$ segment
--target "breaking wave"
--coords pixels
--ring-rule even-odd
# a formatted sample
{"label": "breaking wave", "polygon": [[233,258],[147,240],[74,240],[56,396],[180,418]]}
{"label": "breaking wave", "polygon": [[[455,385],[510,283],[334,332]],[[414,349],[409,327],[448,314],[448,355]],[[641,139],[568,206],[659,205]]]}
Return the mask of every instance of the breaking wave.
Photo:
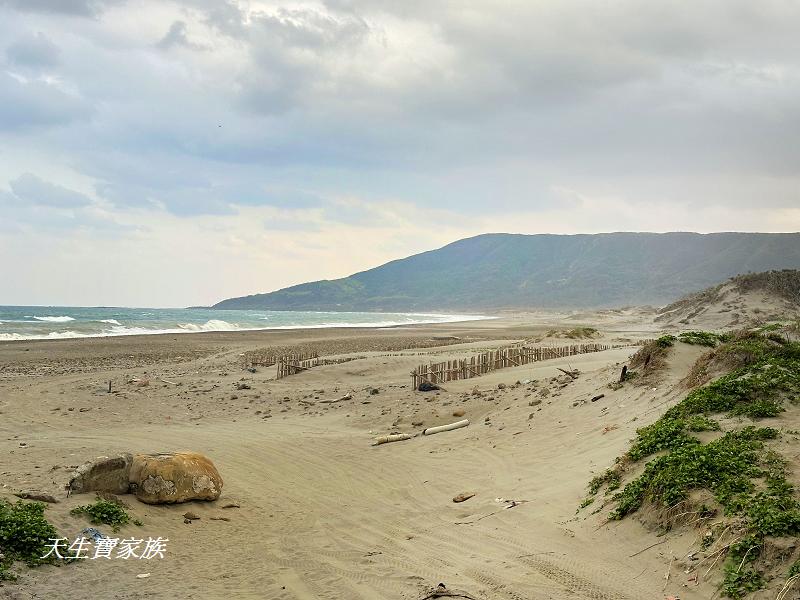
{"label": "breaking wave", "polygon": [[214,331],[234,331],[240,329],[239,324],[232,324],[222,320],[212,319],[201,325],[192,323],[178,324],[179,327],[184,330],[193,332]]}
{"label": "breaking wave", "polygon": [[47,322],[55,322],[57,323],[74,321],[75,319],[69,316],[33,316],[33,319],[40,321]]}
{"label": "breaking wave", "polygon": [[146,309],[115,309],[114,316],[119,316],[123,323],[96,309],[77,307],[74,316],[32,316],[32,312],[15,311],[0,307],[0,315],[3,319],[0,342],[9,341],[107,337],[140,335],[259,331],[267,330],[343,328],[383,328],[404,325],[478,320],[492,317],[473,315],[456,315],[421,313],[391,313],[321,312],[225,311],[224,316],[235,316],[235,320],[226,321],[215,317],[220,312],[203,309]]}

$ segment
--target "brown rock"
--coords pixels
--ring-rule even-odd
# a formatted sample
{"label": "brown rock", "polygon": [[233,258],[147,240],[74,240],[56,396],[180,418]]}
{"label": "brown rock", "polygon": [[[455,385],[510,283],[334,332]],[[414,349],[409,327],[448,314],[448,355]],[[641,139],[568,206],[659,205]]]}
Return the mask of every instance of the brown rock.
{"label": "brown rock", "polygon": [[453,417],[461,417],[465,415],[465,411],[461,409],[457,409],[459,410],[455,410],[452,414]]}
{"label": "brown rock", "polygon": [[87,462],[77,468],[73,474],[68,486],[70,493],[84,493],[94,491],[102,491],[117,494],[124,494],[129,492],[129,476],[131,464],[133,458],[131,454],[124,453],[116,456],[108,457],[100,457],[92,461]]}
{"label": "brown rock", "polygon": [[191,512],[192,511],[188,511],[182,516],[186,519],[191,520],[199,520],[201,517],[195,513]]}
{"label": "brown rock", "polygon": [[172,453],[147,455],[141,454],[134,456],[130,470],[130,483],[131,491],[141,501],[150,504],[163,504],[178,503],[193,500],[216,500],[220,495],[223,483],[222,479],[212,462],[202,454],[191,452]]}
{"label": "brown rock", "polygon": [[468,493],[462,493],[455,496],[452,500],[455,503],[460,503],[465,501],[468,500],[476,495],[476,493],[472,492]]}

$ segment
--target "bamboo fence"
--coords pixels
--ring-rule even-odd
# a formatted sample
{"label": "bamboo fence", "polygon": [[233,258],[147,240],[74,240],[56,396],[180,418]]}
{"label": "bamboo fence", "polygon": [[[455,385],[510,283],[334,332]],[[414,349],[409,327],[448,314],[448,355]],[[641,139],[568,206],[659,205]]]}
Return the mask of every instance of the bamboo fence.
{"label": "bamboo fence", "polygon": [[344,363],[364,357],[358,356],[334,358],[322,358],[316,355],[311,356],[295,355],[288,355],[279,357],[276,361],[277,367],[276,379],[280,379],[284,377],[312,369],[313,367]]}
{"label": "bamboo fence", "polygon": [[477,377],[496,370],[551,359],[567,357],[579,354],[608,350],[612,347],[604,344],[591,343],[556,347],[510,347],[473,356],[468,359],[455,360],[418,366],[411,374],[414,390],[424,381],[434,384],[455,380],[466,379]]}
{"label": "bamboo fence", "polygon": [[290,354],[271,352],[267,350],[257,350],[255,351],[249,351],[245,353],[245,367],[257,367],[255,366],[266,367],[275,365],[282,359],[302,362],[314,359],[318,357],[318,352],[292,353]]}

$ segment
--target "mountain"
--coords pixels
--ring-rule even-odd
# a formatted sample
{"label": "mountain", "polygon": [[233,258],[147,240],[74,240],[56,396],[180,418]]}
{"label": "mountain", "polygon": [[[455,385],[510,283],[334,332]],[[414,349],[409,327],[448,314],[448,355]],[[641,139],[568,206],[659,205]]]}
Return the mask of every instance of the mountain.
{"label": "mountain", "polygon": [[741,327],[762,322],[793,321],[800,318],[800,270],[785,270],[739,275],[723,283],[689,295],[659,310],[655,321],[664,326],[690,326],[701,329],[721,329]]}
{"label": "mountain", "polygon": [[224,300],[213,307],[224,309],[403,311],[444,310],[484,310],[508,308],[583,308],[643,304],[662,304],[735,275],[750,272],[800,267],[800,234],[732,233],[610,233],[577,235],[549,235],[487,234],[461,240],[439,249],[418,254],[340,279],[311,282],[268,293]]}

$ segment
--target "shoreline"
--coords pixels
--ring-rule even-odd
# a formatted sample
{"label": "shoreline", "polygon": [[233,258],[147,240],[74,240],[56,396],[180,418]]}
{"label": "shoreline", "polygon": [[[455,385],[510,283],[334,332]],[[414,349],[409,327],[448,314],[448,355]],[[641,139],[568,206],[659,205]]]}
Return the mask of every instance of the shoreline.
{"label": "shoreline", "polygon": [[[408,317],[419,317],[419,321],[401,322],[390,320],[372,323],[368,322],[346,322],[276,325],[265,327],[234,326],[226,321],[211,319],[202,324],[193,323],[179,324],[177,328],[149,329],[143,326],[130,325],[122,325],[114,319],[116,326],[130,331],[107,331],[82,333],[71,330],[26,336],[25,334],[0,332],[0,344],[24,342],[76,340],[174,335],[220,333],[239,333],[341,329],[370,330],[432,325],[443,325],[494,320],[501,317],[489,314],[406,313],[389,313],[377,312],[371,314],[382,315],[402,315]],[[71,317],[60,322],[61,317],[41,318],[40,322],[67,323],[79,326],[84,323],[110,323],[106,320],[98,320],[78,321]],[[22,321],[22,323],[34,325],[39,322]],[[319,311],[312,314],[332,314],[324,311]],[[20,323],[8,319],[5,323]],[[347,311],[340,314],[352,314]],[[21,337],[3,337],[4,335]],[[428,320],[434,318],[443,320]]]}

